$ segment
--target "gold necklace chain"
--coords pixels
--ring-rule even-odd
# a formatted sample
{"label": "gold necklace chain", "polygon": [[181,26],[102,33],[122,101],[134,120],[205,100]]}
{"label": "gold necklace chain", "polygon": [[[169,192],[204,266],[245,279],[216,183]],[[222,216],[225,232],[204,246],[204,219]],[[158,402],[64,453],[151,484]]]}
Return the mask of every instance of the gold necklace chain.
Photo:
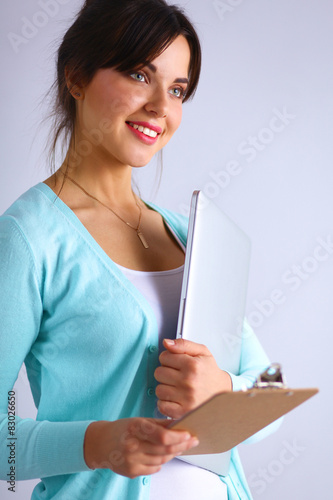
{"label": "gold necklace chain", "polygon": [[89,197],[99,203],[114,214],[118,218],[128,226],[132,229],[136,231],[137,235],[145,249],[150,248],[145,237],[140,229],[141,225],[142,214],[142,210],[140,206],[135,198],[134,193],[133,194],[135,202],[139,210],[139,219],[137,227],[135,227],[118,215],[115,211],[100,200],[86,191],[82,186],[73,179],[67,174],[63,174],[65,178],[67,178],[82,191]]}

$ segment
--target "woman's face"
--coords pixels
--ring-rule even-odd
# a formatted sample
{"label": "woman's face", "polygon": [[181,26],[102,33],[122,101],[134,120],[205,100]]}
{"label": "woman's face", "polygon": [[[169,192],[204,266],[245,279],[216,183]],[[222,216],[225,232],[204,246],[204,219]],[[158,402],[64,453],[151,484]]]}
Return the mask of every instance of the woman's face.
{"label": "woman's face", "polygon": [[83,98],[78,101],[78,142],[91,139],[91,145],[95,154],[104,161],[139,167],[147,164],[155,153],[165,146],[179,126],[182,118],[182,101],[187,87],[190,56],[189,46],[184,36],[179,36],[164,52],[149,64],[141,69],[125,73],[121,73],[111,68],[98,70],[90,84],[83,89]]}

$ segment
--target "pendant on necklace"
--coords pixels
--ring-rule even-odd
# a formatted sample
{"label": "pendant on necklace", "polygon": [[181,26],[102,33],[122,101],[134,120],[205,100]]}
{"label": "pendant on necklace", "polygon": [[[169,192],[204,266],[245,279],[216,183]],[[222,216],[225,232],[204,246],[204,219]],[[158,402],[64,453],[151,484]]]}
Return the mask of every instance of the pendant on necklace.
{"label": "pendant on necklace", "polygon": [[149,246],[142,232],[138,231],[137,234],[144,248],[147,249],[149,248]]}

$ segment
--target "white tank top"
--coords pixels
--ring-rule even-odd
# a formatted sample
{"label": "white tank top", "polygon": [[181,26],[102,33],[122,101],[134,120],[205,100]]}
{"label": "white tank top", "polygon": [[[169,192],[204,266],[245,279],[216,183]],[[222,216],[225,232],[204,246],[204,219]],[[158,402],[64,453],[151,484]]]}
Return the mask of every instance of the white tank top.
{"label": "white tank top", "polygon": [[[150,500],[227,500],[227,487],[220,479],[218,475],[175,458],[162,466],[162,470],[151,476]],[[160,352],[164,349],[162,342],[164,338],[175,338],[177,325],[183,270],[184,266],[170,270],[158,272],[145,272],[128,269],[118,265],[120,269],[149,302],[156,316],[158,327]]]}

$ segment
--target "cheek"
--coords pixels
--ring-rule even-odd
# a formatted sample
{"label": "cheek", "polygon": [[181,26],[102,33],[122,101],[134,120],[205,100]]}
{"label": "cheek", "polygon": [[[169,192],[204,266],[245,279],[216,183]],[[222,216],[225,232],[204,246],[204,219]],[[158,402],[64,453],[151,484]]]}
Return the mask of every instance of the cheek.
{"label": "cheek", "polygon": [[116,87],[111,90],[109,89],[99,89],[99,92],[95,92],[88,96],[85,102],[83,111],[85,124],[88,125],[88,121],[91,126],[97,127],[99,123],[105,120],[110,121],[116,127],[119,121],[124,122],[130,114],[134,112],[141,104],[142,98],[140,95],[134,94],[130,95],[122,89]]}
{"label": "cheek", "polygon": [[182,119],[182,104],[178,104],[178,105],[173,111],[169,116],[170,126],[170,130],[173,133],[177,130],[181,123]]}
{"label": "cheek", "polygon": [[139,94],[126,92],[122,88],[122,90],[107,93],[109,94],[103,99],[102,111],[106,117],[112,120],[116,120],[119,119],[123,121],[127,120],[127,118],[142,106],[142,98]]}
{"label": "cheek", "polygon": [[86,95],[85,99],[82,104],[82,122],[83,128],[90,130],[95,128],[99,128],[99,126],[103,119],[107,118],[106,104],[105,100],[99,95],[94,94]]}

